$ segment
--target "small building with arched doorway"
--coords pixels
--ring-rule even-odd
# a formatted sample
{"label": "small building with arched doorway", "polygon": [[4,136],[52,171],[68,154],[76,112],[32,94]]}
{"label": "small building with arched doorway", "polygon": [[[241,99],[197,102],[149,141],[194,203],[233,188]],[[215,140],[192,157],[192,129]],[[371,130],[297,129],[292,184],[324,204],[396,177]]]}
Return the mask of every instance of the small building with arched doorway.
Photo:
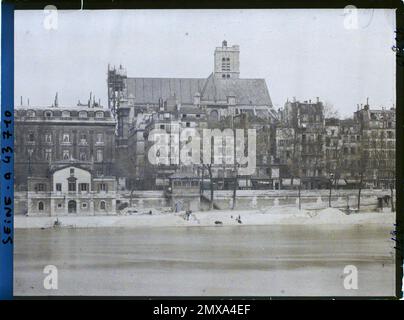
{"label": "small building with arched doorway", "polygon": [[91,171],[92,170],[76,164],[74,165],[65,165],[51,170],[49,177],[28,177],[28,210],[27,214],[31,216],[50,216],[73,215],[112,215],[116,214],[116,177],[94,176]]}

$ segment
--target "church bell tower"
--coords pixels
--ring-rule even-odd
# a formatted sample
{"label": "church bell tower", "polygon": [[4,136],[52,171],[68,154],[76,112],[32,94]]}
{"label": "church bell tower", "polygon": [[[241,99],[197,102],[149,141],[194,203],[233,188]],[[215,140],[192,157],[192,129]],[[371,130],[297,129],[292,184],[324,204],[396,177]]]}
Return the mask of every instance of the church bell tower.
{"label": "church bell tower", "polygon": [[239,78],[240,71],[239,68],[239,55],[240,51],[238,45],[234,45],[230,47],[227,46],[227,42],[228,41],[224,40],[221,47],[216,47],[214,55],[214,74],[216,78],[221,79],[235,79]]}

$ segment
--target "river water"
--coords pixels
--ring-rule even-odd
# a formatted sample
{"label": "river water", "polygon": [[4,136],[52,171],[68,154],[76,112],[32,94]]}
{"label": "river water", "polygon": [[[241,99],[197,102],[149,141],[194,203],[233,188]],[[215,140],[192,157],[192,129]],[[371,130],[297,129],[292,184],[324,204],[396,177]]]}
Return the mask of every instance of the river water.
{"label": "river water", "polygon": [[[305,226],[271,226],[144,228],[129,229],[121,228],[73,229],[17,229],[15,233],[14,290],[15,295],[124,295],[147,296],[151,295],[166,296],[219,296],[223,295],[238,296],[276,296],[365,295],[382,296],[395,294],[395,269],[393,244],[390,238],[391,227],[386,225],[350,226]],[[58,271],[58,290],[44,290],[43,280],[46,276],[43,272],[45,265],[55,265]],[[354,265],[358,271],[358,289],[344,289],[344,267],[348,265]]]}

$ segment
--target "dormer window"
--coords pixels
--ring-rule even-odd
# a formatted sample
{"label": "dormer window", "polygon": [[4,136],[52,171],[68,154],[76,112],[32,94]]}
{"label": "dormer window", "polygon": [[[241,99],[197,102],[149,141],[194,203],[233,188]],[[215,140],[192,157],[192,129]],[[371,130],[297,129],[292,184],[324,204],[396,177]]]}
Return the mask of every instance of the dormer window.
{"label": "dormer window", "polygon": [[80,111],[79,114],[79,118],[87,118],[87,112],[85,111]]}
{"label": "dormer window", "polygon": [[103,118],[104,117],[104,113],[102,112],[96,112],[95,117],[98,118]]}
{"label": "dormer window", "polygon": [[27,112],[27,116],[30,117],[35,117],[35,111],[32,110],[28,110]]}
{"label": "dormer window", "polygon": [[70,112],[68,111],[63,111],[62,113],[62,117],[65,118],[66,118],[70,117]]}
{"label": "dormer window", "polygon": [[45,115],[46,118],[48,118],[52,117],[52,112],[50,111],[45,111],[44,115]]}

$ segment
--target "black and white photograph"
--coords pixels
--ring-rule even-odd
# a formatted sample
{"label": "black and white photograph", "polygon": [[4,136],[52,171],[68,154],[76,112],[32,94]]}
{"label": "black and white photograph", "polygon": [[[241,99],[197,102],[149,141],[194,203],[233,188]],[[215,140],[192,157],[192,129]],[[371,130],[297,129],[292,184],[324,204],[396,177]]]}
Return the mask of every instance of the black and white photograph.
{"label": "black and white photograph", "polygon": [[395,43],[396,18],[394,9],[362,9],[352,5],[337,9],[211,9],[61,10],[51,4],[42,10],[16,10],[14,24],[14,149],[14,296],[55,296],[286,297],[391,297],[396,295],[396,252],[394,238],[396,211],[396,56],[392,48]]}

